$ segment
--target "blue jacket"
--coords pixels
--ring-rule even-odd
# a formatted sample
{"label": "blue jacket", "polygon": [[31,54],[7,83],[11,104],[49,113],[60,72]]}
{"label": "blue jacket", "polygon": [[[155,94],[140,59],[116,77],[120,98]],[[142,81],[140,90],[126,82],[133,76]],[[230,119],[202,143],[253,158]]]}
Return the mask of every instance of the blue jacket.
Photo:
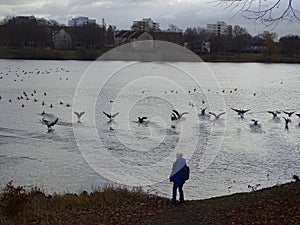
{"label": "blue jacket", "polygon": [[182,167],[186,165],[186,160],[183,158],[178,158],[173,164],[171,176],[170,177],[170,181],[171,181],[179,185],[183,185],[185,182],[185,180],[180,179],[179,172],[182,168]]}

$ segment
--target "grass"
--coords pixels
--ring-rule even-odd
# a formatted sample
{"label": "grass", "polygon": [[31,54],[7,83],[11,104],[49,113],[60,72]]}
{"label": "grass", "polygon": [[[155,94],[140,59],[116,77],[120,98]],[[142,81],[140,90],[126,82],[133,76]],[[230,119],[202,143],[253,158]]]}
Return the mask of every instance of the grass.
{"label": "grass", "polygon": [[[60,195],[58,194],[48,195],[36,188],[26,191],[24,187],[20,186],[14,186],[11,180],[5,187],[0,196],[0,224],[74,224],[69,222],[69,218],[77,218],[83,215],[85,221],[87,217],[96,213],[98,218],[97,221],[106,224],[113,218],[114,210],[120,208],[124,208],[128,205],[134,208],[135,205],[151,203],[155,202],[161,198],[150,194],[144,193],[141,188],[136,188],[130,189],[123,187],[119,187],[107,186],[89,193],[85,192],[78,194],[74,194],[68,193]],[[87,220],[92,220],[91,218]]]}
{"label": "grass", "polygon": [[219,54],[211,55],[200,55],[200,57],[204,60],[202,61],[211,62],[252,62],[273,63],[299,63],[300,61],[300,55],[292,57],[288,57],[283,55],[272,55],[269,60],[264,54],[260,53],[242,53],[238,54],[234,53],[217,53]]}
{"label": "grass", "polygon": [[43,49],[37,48],[8,48],[0,47],[0,58],[3,59],[30,59],[53,60],[94,60],[102,54],[103,53],[99,50],[91,49],[85,49],[83,48],[75,50],[60,50],[47,48]]}
{"label": "grass", "polygon": [[[0,47],[0,59],[33,59],[56,60],[95,60],[105,52],[95,49],[79,48],[75,50],[60,50],[47,48],[43,49],[37,48],[12,48]],[[300,63],[300,55],[292,57],[288,57],[283,55],[271,55],[270,59],[261,53],[216,53],[218,54],[204,55],[200,55],[203,61],[210,62],[253,62],[276,63]],[[148,52],[143,55],[141,53],[133,54],[133,53],[129,55],[124,52],[120,51],[117,56],[121,60],[127,59],[128,60],[134,60],[142,58],[147,61],[156,60],[164,60],[168,59],[171,61],[176,61],[179,59],[184,59],[188,61],[197,61],[198,59],[190,55],[174,55],[164,52],[157,51],[151,54]],[[118,58],[112,59],[114,60]]]}
{"label": "grass", "polygon": [[300,183],[299,181],[252,192],[235,194],[228,196],[214,198],[203,200],[197,200],[187,201],[183,204],[175,205],[170,204],[169,199],[145,193],[141,188],[132,188],[107,186],[89,193],[85,192],[78,194],[71,193],[47,195],[42,191],[36,188],[27,191],[21,186],[14,186],[12,182],[9,182],[0,194],[0,224],[6,225],[39,224],[90,224],[173,224],[189,224],[193,225],[198,224],[204,225],[209,224],[300,224]]}

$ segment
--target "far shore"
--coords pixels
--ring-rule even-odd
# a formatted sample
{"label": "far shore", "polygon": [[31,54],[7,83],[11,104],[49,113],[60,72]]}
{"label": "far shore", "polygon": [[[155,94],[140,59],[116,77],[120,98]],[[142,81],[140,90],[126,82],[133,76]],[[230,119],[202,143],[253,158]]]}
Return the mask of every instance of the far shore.
{"label": "far shore", "polygon": [[[105,52],[95,49],[62,50],[48,49],[24,48],[20,49],[6,48],[0,47],[0,59],[40,60],[80,60],[93,61],[100,57]],[[253,62],[262,63],[300,63],[300,55],[289,57],[281,55],[272,55],[268,57],[260,53],[239,53],[241,54],[233,53],[216,53],[218,54],[202,55],[197,55],[205,62],[221,62],[244,63],[249,63]]]}

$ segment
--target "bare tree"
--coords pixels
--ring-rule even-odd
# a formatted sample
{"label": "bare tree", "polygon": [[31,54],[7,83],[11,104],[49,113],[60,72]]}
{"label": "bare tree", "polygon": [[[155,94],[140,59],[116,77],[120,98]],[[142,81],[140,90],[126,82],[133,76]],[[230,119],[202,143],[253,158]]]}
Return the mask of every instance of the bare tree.
{"label": "bare tree", "polygon": [[226,5],[226,9],[233,10],[236,14],[240,14],[246,18],[255,21],[259,21],[268,26],[273,25],[277,25],[280,21],[285,20],[290,21],[288,22],[300,21],[300,12],[295,5],[300,0],[217,0],[218,3]]}

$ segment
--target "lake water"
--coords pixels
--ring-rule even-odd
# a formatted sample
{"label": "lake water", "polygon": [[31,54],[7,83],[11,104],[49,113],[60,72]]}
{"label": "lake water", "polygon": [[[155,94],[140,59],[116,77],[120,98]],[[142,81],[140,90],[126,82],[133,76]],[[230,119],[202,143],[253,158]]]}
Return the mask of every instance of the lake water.
{"label": "lake water", "polygon": [[[294,114],[289,125],[289,130],[285,130],[283,119],[273,120],[268,110],[283,110],[300,112],[300,64],[224,63],[181,63],[102,61],[91,62],[79,61],[58,61],[0,60],[0,109],[0,186],[3,187],[11,180],[20,185],[40,187],[49,193],[89,191],[108,183],[136,186],[140,185],[152,193],[170,197],[171,193],[171,185],[168,180],[171,168],[176,152],[183,152],[191,169],[190,179],[184,186],[187,199],[199,199],[252,190],[247,186],[259,185],[257,189],[291,181],[293,174],[300,174],[300,135],[299,118]],[[53,131],[48,132],[47,127],[40,122],[42,116],[37,115],[43,111],[54,114],[60,119]],[[227,112],[217,120],[212,117],[199,117],[200,109],[204,108],[215,113]],[[169,119],[173,109],[183,112],[188,112],[181,121],[173,122]],[[242,120],[231,108],[251,109]],[[248,126],[252,123],[251,119],[257,119],[263,127],[253,130]],[[114,121],[109,122],[103,112],[112,113],[119,112]],[[73,111],[85,111],[79,124]],[[147,116],[147,125],[137,123],[137,117]],[[282,112],[279,116],[287,116]]]}

